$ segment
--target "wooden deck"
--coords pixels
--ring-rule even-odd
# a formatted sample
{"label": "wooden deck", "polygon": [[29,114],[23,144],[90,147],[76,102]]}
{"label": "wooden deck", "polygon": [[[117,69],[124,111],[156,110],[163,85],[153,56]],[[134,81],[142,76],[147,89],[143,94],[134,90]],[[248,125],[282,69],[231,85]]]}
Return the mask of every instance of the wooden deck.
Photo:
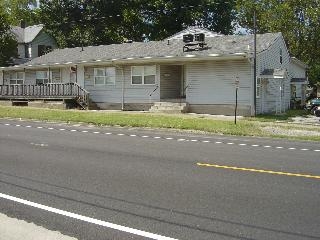
{"label": "wooden deck", "polygon": [[0,85],[0,99],[7,100],[63,100],[72,99],[76,101],[80,106],[84,108],[88,108],[89,104],[89,92],[76,83],[67,83],[63,84],[51,83],[50,84],[36,85]]}

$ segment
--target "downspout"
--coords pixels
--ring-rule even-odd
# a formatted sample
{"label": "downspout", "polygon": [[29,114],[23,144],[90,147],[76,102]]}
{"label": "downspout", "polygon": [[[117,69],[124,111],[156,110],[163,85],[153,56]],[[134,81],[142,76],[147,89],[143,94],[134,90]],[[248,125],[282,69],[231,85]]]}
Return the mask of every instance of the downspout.
{"label": "downspout", "polygon": [[78,65],[75,65],[76,69],[75,81],[77,84],[78,80]]}
{"label": "downspout", "polygon": [[125,86],[124,71],[123,67],[120,67],[113,62],[112,61],[112,65],[117,68],[121,70],[122,84],[122,89],[121,104],[121,110],[124,111],[124,102]]}
{"label": "downspout", "polygon": [[4,86],[4,71],[2,69],[2,86]]}
{"label": "downspout", "polygon": [[50,64],[48,67],[48,82],[51,83],[51,79],[50,68]]}

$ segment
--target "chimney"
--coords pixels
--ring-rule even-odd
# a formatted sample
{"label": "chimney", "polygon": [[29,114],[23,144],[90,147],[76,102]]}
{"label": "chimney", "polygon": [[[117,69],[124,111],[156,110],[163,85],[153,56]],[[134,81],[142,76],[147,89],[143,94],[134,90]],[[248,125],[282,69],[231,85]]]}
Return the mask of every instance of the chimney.
{"label": "chimney", "polygon": [[26,29],[26,24],[25,20],[20,20],[20,27],[24,29],[25,27]]}

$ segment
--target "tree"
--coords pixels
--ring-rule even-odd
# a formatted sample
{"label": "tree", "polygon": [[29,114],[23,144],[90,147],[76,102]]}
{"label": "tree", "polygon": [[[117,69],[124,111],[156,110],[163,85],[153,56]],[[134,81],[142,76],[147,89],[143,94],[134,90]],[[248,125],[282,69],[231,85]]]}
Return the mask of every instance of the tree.
{"label": "tree", "polygon": [[228,1],[218,0],[214,1],[208,0],[173,0],[169,1],[165,0],[139,0],[139,5],[144,7],[136,9],[142,16],[143,20],[147,26],[148,32],[153,40],[161,40],[180,31],[189,26],[195,25],[207,28],[211,30],[225,34],[231,33],[233,27],[232,23],[234,19],[234,10],[235,1]]}
{"label": "tree", "polygon": [[49,33],[56,38],[57,42],[60,47],[72,47],[85,45],[90,45],[107,44],[121,41],[119,25],[120,26],[123,18],[122,13],[123,3],[127,1],[118,0],[120,1],[107,0],[103,1],[95,0],[84,0],[80,1],[72,0],[50,0],[52,1],[40,0],[39,21],[42,22]]}
{"label": "tree", "polygon": [[7,66],[11,64],[12,58],[17,56],[17,43],[16,41],[9,30],[10,29],[9,24],[8,17],[3,10],[1,6],[0,7],[0,66]]}
{"label": "tree", "polygon": [[5,12],[8,16],[8,20],[10,25],[20,25],[20,22],[23,21],[28,25],[32,25],[37,23],[35,13],[37,5],[37,0],[0,0],[0,4]]}
{"label": "tree", "polygon": [[261,33],[268,32],[282,32],[291,54],[305,62],[309,65],[309,79],[313,85],[318,81],[320,83],[320,24],[320,0],[261,0],[257,1],[247,0],[237,0],[238,13],[238,17],[240,25],[249,29],[253,29],[253,12],[255,8],[257,13],[258,25],[257,31]]}
{"label": "tree", "polygon": [[164,0],[104,0],[77,0],[41,0],[38,16],[40,22],[44,23],[48,31],[55,36],[60,47],[68,47],[86,45],[106,44],[123,42],[125,38],[137,41],[143,40],[143,35],[146,34],[150,40],[161,40],[177,32],[190,25],[197,25],[205,27],[218,32],[227,33],[231,33],[234,14],[233,9],[235,2],[231,1],[226,3],[222,0],[172,0],[168,1]]}

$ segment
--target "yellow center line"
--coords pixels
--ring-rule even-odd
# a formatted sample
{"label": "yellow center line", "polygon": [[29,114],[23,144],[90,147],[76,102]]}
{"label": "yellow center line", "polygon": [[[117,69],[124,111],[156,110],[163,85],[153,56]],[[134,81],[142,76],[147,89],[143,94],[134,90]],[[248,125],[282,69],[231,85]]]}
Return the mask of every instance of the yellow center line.
{"label": "yellow center line", "polygon": [[306,174],[292,173],[284,172],[280,172],[276,171],[259,169],[247,168],[231,166],[220,165],[204,163],[197,163],[198,166],[203,167],[209,167],[225,169],[241,171],[257,172],[262,173],[272,174],[289,176],[300,177],[316,179],[320,179],[320,176]]}

